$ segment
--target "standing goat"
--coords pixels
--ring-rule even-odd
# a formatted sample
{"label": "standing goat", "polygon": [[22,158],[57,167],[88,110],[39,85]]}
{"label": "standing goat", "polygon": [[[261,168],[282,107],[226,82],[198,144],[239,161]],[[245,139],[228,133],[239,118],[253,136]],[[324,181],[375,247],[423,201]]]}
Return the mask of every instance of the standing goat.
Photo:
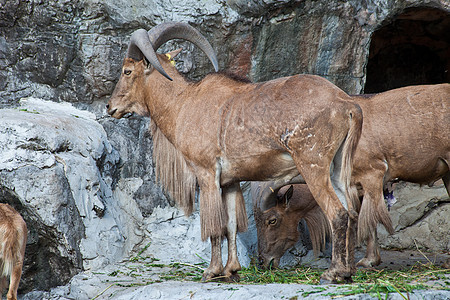
{"label": "standing goat", "polygon": [[8,284],[7,280],[10,276],[9,287],[7,295],[7,300],[17,300],[17,291],[22,272],[22,269],[27,237],[27,228],[23,219],[17,211],[7,204],[0,203],[0,284],[0,299],[3,291]]}
{"label": "standing goat", "polygon": [[[373,95],[355,97],[363,111],[364,117],[363,131],[354,158],[352,182],[362,188],[363,198],[358,224],[359,241],[367,241],[366,255],[357,264],[366,267],[373,267],[381,263],[376,232],[376,225],[381,222],[392,235],[394,231],[383,197],[383,187],[391,180],[400,180],[422,184],[428,184],[442,178],[448,194],[450,195],[450,84],[441,84],[437,85],[415,86],[401,88]],[[298,240],[298,234],[294,230],[305,213],[287,207],[284,211],[278,210],[279,220],[289,219],[290,230],[278,229],[267,223],[274,209],[270,208],[277,203],[274,198],[280,187],[274,182],[266,182],[255,195],[252,190],[255,217],[257,224],[260,259],[264,265],[280,258],[288,248],[282,246],[293,239]],[[289,202],[294,206],[303,205],[312,199],[312,195],[308,190],[295,188],[295,196]],[[268,237],[266,233],[270,231],[273,238]],[[268,191],[271,187],[275,193],[261,191]]]}
{"label": "standing goat", "polygon": [[[196,180],[200,190],[200,208],[202,239],[211,238],[211,263],[202,276],[204,281],[222,275],[228,280],[236,280],[241,267],[237,258],[236,233],[247,229],[247,219],[240,181],[253,181],[276,180],[280,183],[285,183],[296,177],[299,182],[306,182],[315,198],[324,211],[331,225],[333,246],[333,259],[329,269],[322,275],[322,280],[331,282],[350,280],[355,271],[353,259],[356,234],[355,227],[356,217],[347,191],[350,181],[352,157],[360,135],[362,124],[362,114],[358,105],[351,102],[349,96],[330,82],[318,76],[298,75],[255,84],[237,81],[222,74],[214,73],[195,83],[187,81],[174,67],[172,59],[179,51],[175,51],[164,55],[154,52],[164,43],[171,39],[179,38],[193,42],[207,55],[217,71],[217,59],[211,46],[199,32],[189,25],[180,23],[166,23],[157,26],[148,31],[141,29],[133,33],[123,65],[122,74],[108,103],[107,110],[112,117],[120,118],[131,112],[151,117],[155,148],[156,172],[163,185],[189,214],[192,210]],[[226,236],[228,243],[228,260],[224,269],[221,257],[221,238]]]}

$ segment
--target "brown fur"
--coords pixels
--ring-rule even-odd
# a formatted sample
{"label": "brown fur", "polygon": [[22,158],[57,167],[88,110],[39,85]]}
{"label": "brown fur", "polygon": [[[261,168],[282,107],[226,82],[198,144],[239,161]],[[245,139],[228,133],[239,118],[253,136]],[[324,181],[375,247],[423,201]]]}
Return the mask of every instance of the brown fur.
{"label": "brown fur", "polygon": [[[450,154],[450,112],[449,108],[450,100],[450,84],[407,87],[369,96],[359,96],[355,98],[362,108],[364,116],[363,128],[358,147],[355,154],[353,166],[353,184],[348,191],[351,195],[349,199],[359,199],[357,186],[363,197],[361,208],[359,209],[360,201],[355,201],[353,205],[356,211],[360,210],[358,221],[358,240],[367,242],[366,256],[357,264],[368,267],[377,265],[381,262],[376,235],[376,228],[379,223],[383,224],[389,232],[393,233],[392,223],[383,198],[383,186],[390,180],[402,180],[422,184],[429,183],[442,178],[450,197],[450,174],[449,170]],[[303,216],[301,211],[290,217],[292,221],[291,228],[296,228],[299,221]],[[307,190],[292,200],[310,201],[311,195]],[[281,232],[276,232],[273,236],[280,236],[280,239],[293,239],[297,236],[295,232],[288,236]],[[253,199],[255,203],[270,201],[267,195],[260,196],[256,195]],[[255,215],[260,214],[260,205],[254,205]],[[280,214],[282,218],[294,212],[287,211]],[[281,257],[287,249],[276,255]],[[260,222],[257,227],[265,226]],[[263,241],[266,237],[258,238]],[[277,185],[273,182],[268,184]]]}
{"label": "brown fur", "polygon": [[27,230],[26,225],[20,214],[15,211],[12,207],[7,204],[0,204],[0,296],[7,283],[7,278],[10,277],[9,289],[7,295],[8,300],[17,300],[17,290],[21,276],[25,250],[27,237]]}
{"label": "brown fur", "polygon": [[[293,76],[256,84],[241,82],[219,74],[210,74],[198,83],[187,82],[164,55],[158,55],[164,69],[173,81],[168,80],[152,69],[148,69],[143,61],[138,61],[128,58],[124,60],[123,73],[108,104],[108,112],[114,117],[119,118],[130,112],[150,116],[165,137],[182,156],[197,179],[200,190],[200,207],[202,238],[210,237],[213,245],[217,245],[220,237],[226,236],[230,247],[229,259],[223,273],[232,277],[240,267],[237,259],[235,245],[236,231],[247,228],[241,190],[236,186],[243,180],[288,180],[301,174],[330,221],[340,219],[340,223],[347,223],[348,215],[343,207],[352,201],[345,196],[352,164],[345,161],[351,160],[354,145],[358,140],[362,124],[362,115],[358,105],[351,103],[348,95],[325,79],[310,75]],[[346,276],[352,271],[346,260],[344,248],[332,252],[336,261],[323,276],[326,280],[337,281],[341,272]],[[214,261],[205,272],[204,280],[216,276],[219,263]],[[335,238],[352,248],[354,242],[346,237],[346,233],[341,231]],[[332,164],[341,171],[330,174]],[[335,193],[332,183],[340,189],[340,196]],[[220,251],[220,247],[213,246],[212,251]],[[216,253],[212,253],[212,257],[221,257]]]}
{"label": "brown fur", "polygon": [[[325,247],[327,238],[331,236],[331,229],[325,215],[314,199],[306,184],[299,184],[293,185],[293,191],[292,195],[287,192],[290,185],[281,188],[268,195],[270,198],[262,198],[263,194],[258,189],[264,189],[271,186],[273,182],[254,182],[251,184],[252,190],[252,196],[255,200],[254,211],[256,225],[258,237],[258,250],[260,263],[266,267],[272,262],[274,267],[277,267],[282,256],[289,248],[293,247],[300,237],[297,227],[300,220],[304,218],[309,229],[312,246],[316,257]],[[264,211],[263,212],[258,204],[262,202],[271,202],[274,206]]]}
{"label": "brown fur", "polygon": [[189,216],[193,211],[193,205],[195,200],[196,178],[195,176],[188,167],[184,158],[178,150],[167,139],[158,128],[154,122],[151,122],[151,129],[153,140],[153,156],[155,163],[156,180],[160,182],[164,189],[176,202],[178,206],[182,208],[186,215]]}
{"label": "brown fur", "polygon": [[[445,176],[449,176],[450,156],[450,84],[415,86],[401,88],[374,95],[368,98],[355,97],[363,110],[364,120],[362,135],[355,156],[353,179],[356,184],[362,186],[364,193],[358,226],[358,241],[366,240],[376,229],[377,224],[381,222],[392,235],[394,231],[390,217],[383,199],[383,187],[389,180],[400,180],[422,184],[427,184]],[[449,186],[446,187],[450,195]]]}

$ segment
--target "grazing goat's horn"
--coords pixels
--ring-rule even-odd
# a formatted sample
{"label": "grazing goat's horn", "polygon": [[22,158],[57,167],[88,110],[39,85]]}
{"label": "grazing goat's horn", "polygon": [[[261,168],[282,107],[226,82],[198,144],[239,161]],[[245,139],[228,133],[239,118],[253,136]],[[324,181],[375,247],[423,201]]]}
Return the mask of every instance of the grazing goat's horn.
{"label": "grazing goat's horn", "polygon": [[278,189],[272,189],[274,182],[252,182],[251,187],[252,201],[253,199],[253,206],[262,212],[276,205],[276,200],[277,200],[276,196],[278,191],[281,187],[278,187]]}
{"label": "grazing goat's horn", "polygon": [[[259,203],[253,203],[258,206],[262,212],[276,205],[278,191],[285,185],[291,184],[306,183],[300,174],[290,180],[281,179],[275,181],[261,182],[257,188],[257,195],[255,195],[254,199],[256,198]],[[252,197],[253,195],[253,190],[252,191]],[[251,188],[253,189],[253,184]]]}
{"label": "grazing goat's horn", "polygon": [[[162,67],[157,59],[156,52],[159,47],[166,42],[173,39],[183,39],[191,42],[198,47],[205,53],[212,63],[216,71],[218,71],[218,60],[212,47],[203,35],[190,25],[183,23],[168,22],[168,23],[159,24],[148,31],[148,35],[144,37],[143,30],[138,30],[133,33],[128,50],[128,57],[129,57],[141,60],[143,54],[151,65],[167,78],[171,80]],[[141,53],[138,53],[140,49]]]}

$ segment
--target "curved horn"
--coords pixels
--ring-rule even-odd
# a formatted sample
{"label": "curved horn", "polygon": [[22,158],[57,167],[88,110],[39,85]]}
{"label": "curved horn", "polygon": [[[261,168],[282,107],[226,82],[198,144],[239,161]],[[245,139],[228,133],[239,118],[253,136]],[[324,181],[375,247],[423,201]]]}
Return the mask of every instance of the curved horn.
{"label": "curved horn", "polygon": [[203,35],[191,26],[185,23],[168,22],[168,23],[159,24],[151,29],[145,37],[142,29],[135,31],[130,42],[128,50],[128,57],[138,59],[142,59],[144,55],[149,62],[149,63],[163,75],[171,80],[162,67],[157,59],[156,52],[161,45],[172,39],[183,39],[191,42],[202,50],[207,56],[212,63],[216,71],[218,71],[218,60],[212,47]]}
{"label": "curved horn", "polygon": [[172,81],[169,75],[165,72],[158,59],[156,53],[155,49],[149,38],[147,31],[143,29],[137,29],[131,36],[129,44],[127,53],[127,57],[137,60],[137,61],[141,60],[145,57],[152,65],[155,69],[168,79]]}
{"label": "curved horn", "polygon": [[276,205],[277,200],[277,196],[278,190],[282,187],[274,188],[274,181],[268,182],[252,182],[251,186],[252,190],[251,192],[254,208],[256,208],[262,212]]}
{"label": "curved horn", "polygon": [[262,212],[276,205],[278,191],[284,186],[289,184],[306,183],[300,174],[299,175],[289,180],[281,179],[273,181],[252,183],[252,190],[253,206],[259,208]]}

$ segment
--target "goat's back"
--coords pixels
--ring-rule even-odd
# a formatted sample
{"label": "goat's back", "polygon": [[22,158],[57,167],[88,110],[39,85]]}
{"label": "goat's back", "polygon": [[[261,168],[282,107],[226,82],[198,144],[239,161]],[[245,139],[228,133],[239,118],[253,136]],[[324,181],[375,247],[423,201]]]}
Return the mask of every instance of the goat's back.
{"label": "goat's back", "polygon": [[[362,107],[364,120],[362,134],[355,157],[355,168],[363,171],[375,160],[386,161],[389,166],[390,178],[397,178],[407,181],[419,183],[428,183],[443,173],[448,172],[448,165],[450,161],[450,84],[411,86],[392,90],[367,97],[357,97],[357,103]],[[442,164],[445,160],[447,165]]]}

